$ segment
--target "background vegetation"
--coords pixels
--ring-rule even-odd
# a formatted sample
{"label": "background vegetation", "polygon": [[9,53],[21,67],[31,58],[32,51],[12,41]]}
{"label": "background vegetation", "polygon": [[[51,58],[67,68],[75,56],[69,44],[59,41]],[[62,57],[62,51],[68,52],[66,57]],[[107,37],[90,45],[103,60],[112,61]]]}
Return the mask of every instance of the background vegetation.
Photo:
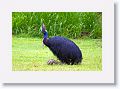
{"label": "background vegetation", "polygon": [[[12,64],[12,70],[15,71],[101,71],[102,69],[102,20],[102,13],[100,12],[51,12],[13,12],[12,15]],[[42,42],[43,36],[42,32],[40,35],[40,28],[43,22],[46,26],[47,32],[48,30],[49,37],[54,36],[61,36],[66,37],[73,41],[81,50],[82,51],[83,59],[82,63],[79,65],[58,65],[47,65],[47,61],[51,59],[53,59],[59,61],[57,59],[50,50],[46,46],[42,48]],[[83,38],[85,39],[80,39]]]}
{"label": "background vegetation", "polygon": [[49,34],[49,36],[56,36],[56,35],[69,37],[70,38],[79,38],[85,36],[89,37],[90,38],[101,38],[102,36],[102,13],[100,12],[13,12],[12,15],[12,34],[15,35],[19,36],[36,37],[42,37],[42,33],[41,35],[39,29],[40,28],[43,21],[46,26],[47,30]]}

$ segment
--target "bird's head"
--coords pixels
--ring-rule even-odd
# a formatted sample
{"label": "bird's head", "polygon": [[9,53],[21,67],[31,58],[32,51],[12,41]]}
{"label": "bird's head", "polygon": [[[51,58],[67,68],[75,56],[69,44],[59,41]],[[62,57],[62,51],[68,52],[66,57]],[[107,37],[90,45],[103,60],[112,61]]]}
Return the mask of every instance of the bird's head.
{"label": "bird's head", "polygon": [[44,23],[43,23],[41,27],[41,31],[44,35],[44,38],[47,38],[48,36],[48,34],[45,26]]}
{"label": "bird's head", "polygon": [[43,23],[40,29],[42,30],[40,31],[44,34],[43,39],[43,47],[44,45],[47,41],[48,37],[48,34],[45,26],[44,23]]}
{"label": "bird's head", "polygon": [[46,28],[44,24],[44,22],[41,27],[41,32],[43,33],[47,32]]}

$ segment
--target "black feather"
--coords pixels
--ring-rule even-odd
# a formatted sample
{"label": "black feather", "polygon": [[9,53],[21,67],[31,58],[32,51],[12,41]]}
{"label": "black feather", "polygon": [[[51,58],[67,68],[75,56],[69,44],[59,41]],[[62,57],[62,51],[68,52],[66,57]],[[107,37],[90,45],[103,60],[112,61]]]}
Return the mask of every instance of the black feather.
{"label": "black feather", "polygon": [[54,37],[48,39],[46,35],[47,33],[48,32],[44,32],[44,36],[43,43],[52,51],[55,56],[57,56],[57,57],[62,63],[71,64],[71,65],[81,63],[82,61],[82,55],[81,51],[77,45],[72,41],[66,38],[58,36],[54,36]]}

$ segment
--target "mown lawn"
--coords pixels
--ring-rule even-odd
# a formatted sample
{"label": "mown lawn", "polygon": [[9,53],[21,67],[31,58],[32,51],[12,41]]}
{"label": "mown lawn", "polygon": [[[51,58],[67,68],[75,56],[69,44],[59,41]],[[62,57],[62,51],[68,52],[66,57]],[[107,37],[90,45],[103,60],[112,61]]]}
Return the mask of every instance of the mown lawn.
{"label": "mown lawn", "polygon": [[50,59],[52,59],[57,60],[57,59],[52,53],[45,45],[43,48],[42,43],[42,39],[38,38],[22,38],[14,37],[13,35],[12,40],[12,70],[15,71],[101,71],[102,69],[102,40],[100,39],[70,39],[72,40],[78,45],[82,52],[83,56],[83,60],[81,64],[77,65],[67,65],[63,64],[63,65],[58,64],[52,65],[47,65],[47,61]]}

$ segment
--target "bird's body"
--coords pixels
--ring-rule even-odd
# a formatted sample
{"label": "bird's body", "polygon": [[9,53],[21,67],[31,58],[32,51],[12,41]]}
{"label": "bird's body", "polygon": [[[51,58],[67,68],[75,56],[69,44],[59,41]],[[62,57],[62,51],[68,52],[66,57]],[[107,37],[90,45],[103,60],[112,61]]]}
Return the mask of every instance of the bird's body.
{"label": "bird's body", "polygon": [[53,36],[55,37],[48,38],[47,34],[48,35],[49,34],[45,31],[42,33],[44,33],[44,37],[43,42],[53,53],[56,57],[57,55],[57,57],[62,63],[71,64],[71,65],[81,63],[82,59],[82,55],[81,51],[77,45],[72,41],[66,38],[58,36]]}

